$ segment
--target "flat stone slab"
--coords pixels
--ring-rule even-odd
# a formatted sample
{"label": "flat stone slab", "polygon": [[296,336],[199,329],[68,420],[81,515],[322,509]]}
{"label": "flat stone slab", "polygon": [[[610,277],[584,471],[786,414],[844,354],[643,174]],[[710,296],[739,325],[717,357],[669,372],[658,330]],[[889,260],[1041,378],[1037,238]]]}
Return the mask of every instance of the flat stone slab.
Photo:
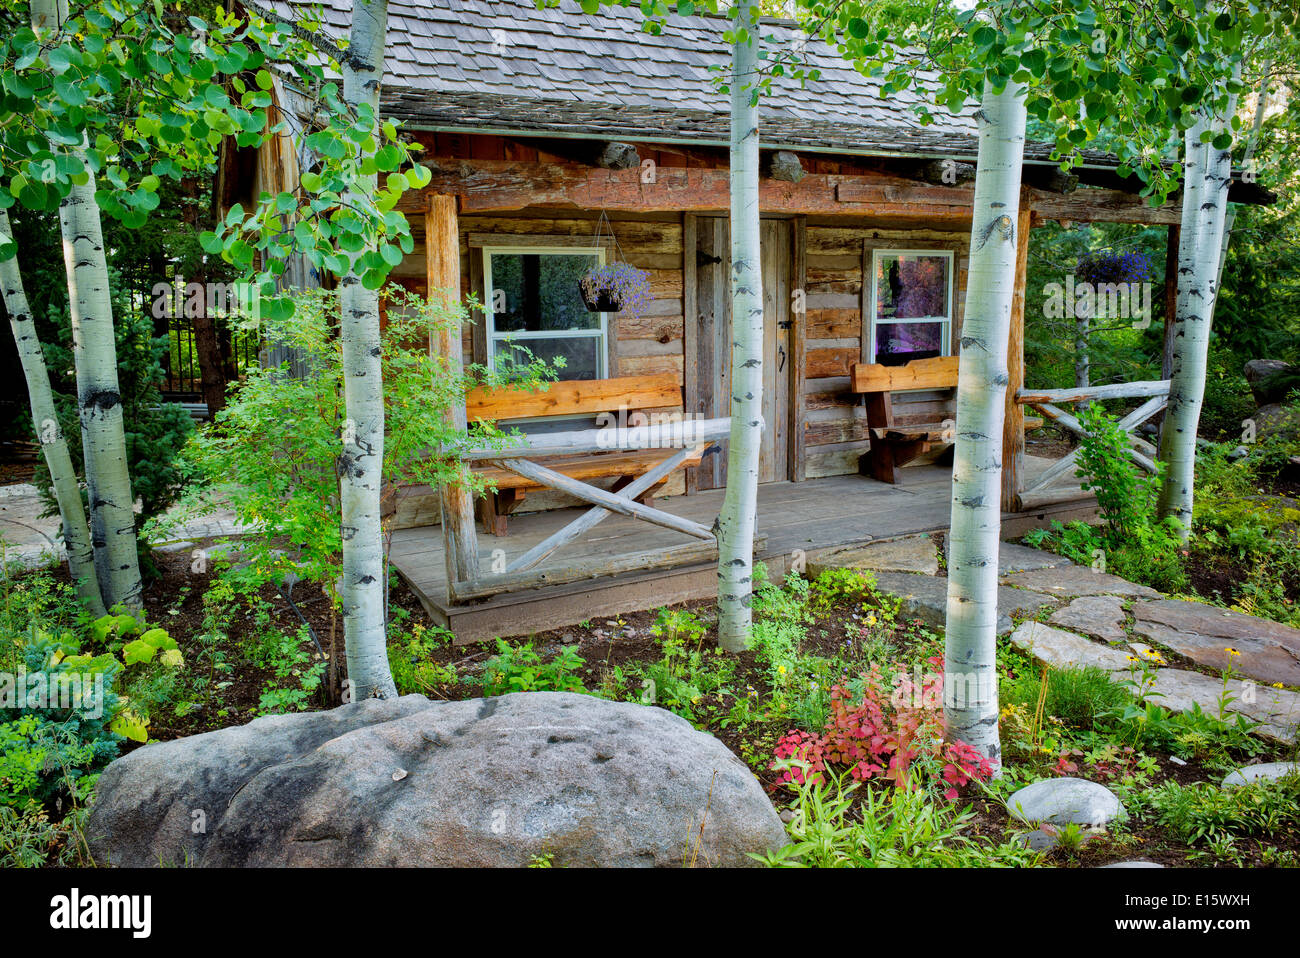
{"label": "flat stone slab", "polygon": [[1096,595],[1077,598],[1053,614],[1049,621],[1071,631],[1109,642],[1124,641],[1128,637],[1123,627],[1126,617],[1122,607],[1122,599],[1115,595]]}
{"label": "flat stone slab", "polygon": [[935,575],[939,571],[938,551],[934,542],[929,537],[913,537],[830,550],[820,550],[807,558],[807,568],[810,575],[815,576],[828,569],[844,568],[916,573]]}
{"label": "flat stone slab", "polygon": [[999,546],[999,574],[1003,576],[1018,572],[1064,567],[1073,565],[1071,560],[1053,553],[1013,543],[1001,542]]}
{"label": "flat stone slab", "polygon": [[[1287,744],[1294,744],[1297,736],[1297,725],[1300,721],[1300,693],[1261,685],[1253,680],[1231,679],[1228,684],[1229,693],[1235,699],[1227,705],[1226,713],[1239,713],[1261,725],[1255,730],[1257,735]],[[1155,672],[1151,685],[1152,701],[1173,711],[1190,711],[1194,703],[1209,715],[1218,716],[1224,685],[1222,680],[1198,672],[1162,667]]]}
{"label": "flat stone slab", "polygon": [[1035,621],[1026,621],[1014,630],[1010,638],[1011,643],[1036,659],[1054,668],[1061,668],[1094,666],[1109,672],[1128,672],[1133,665],[1127,653],[1096,641]]}
{"label": "flat stone slab", "polygon": [[1043,824],[1064,825],[1074,823],[1091,826],[1102,826],[1123,815],[1122,805],[1115,794],[1100,784],[1079,778],[1062,777],[1036,782],[1013,793],[1007,801],[1007,809],[1013,817],[1030,824]]}
{"label": "flat stone slab", "polygon": [[1275,762],[1273,763],[1263,763],[1247,766],[1231,773],[1223,780],[1223,787],[1229,787],[1243,785],[1262,780],[1267,781],[1275,781],[1292,774],[1300,774],[1300,763],[1294,762]]}
{"label": "flat stone slab", "polygon": [[[929,625],[939,628],[945,627],[946,617],[948,580],[942,577],[894,572],[881,572],[876,575],[878,590],[902,599],[902,610],[905,615],[920,619]],[[1001,586],[998,591],[998,623],[997,634],[1004,635],[1012,631],[1014,626],[1011,616],[1018,614],[1032,615],[1042,608],[1055,606],[1054,600],[1037,593]]]}
{"label": "flat stone slab", "polygon": [[[1068,558],[1049,552],[1010,542],[999,542],[999,575],[1004,576],[1014,573],[1032,570],[1066,567],[1074,564]],[[945,541],[945,552],[951,548],[951,538]]]}
{"label": "flat stone slab", "polygon": [[[1135,620],[1134,631],[1155,642],[1170,648],[1204,666],[1224,670],[1231,666],[1235,673],[1245,675],[1271,685],[1278,682],[1290,686],[1300,686],[1300,630],[1275,622],[1201,603],[1171,599],[1139,603],[1134,609]],[[1227,652],[1229,648],[1237,650],[1237,655]]]}
{"label": "flat stone slab", "polygon": [[1108,573],[1099,572],[1087,567],[1072,565],[1063,567],[1038,569],[1004,576],[1003,583],[1052,595],[1074,597],[1106,594],[1150,598],[1161,598],[1161,593],[1148,587],[1133,583]]}

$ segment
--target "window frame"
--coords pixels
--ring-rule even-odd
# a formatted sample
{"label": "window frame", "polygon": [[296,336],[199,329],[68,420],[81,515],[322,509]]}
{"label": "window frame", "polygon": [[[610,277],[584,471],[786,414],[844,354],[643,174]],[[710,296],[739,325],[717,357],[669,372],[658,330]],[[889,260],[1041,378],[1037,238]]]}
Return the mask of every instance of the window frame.
{"label": "window frame", "polygon": [[[864,277],[864,282],[869,281],[870,292],[867,301],[867,311],[870,325],[867,346],[869,363],[877,363],[877,326],[908,323],[928,323],[941,325],[940,356],[952,356],[952,329],[956,321],[955,308],[955,287],[956,253],[953,249],[939,248],[908,248],[876,247],[871,249],[869,276]],[[877,275],[880,256],[904,256],[908,255],[939,257],[946,257],[948,264],[948,271],[945,298],[946,317],[878,318]]]}
{"label": "window frame", "polygon": [[597,358],[598,374],[593,381],[609,378],[609,313],[600,311],[598,328],[579,330],[518,331],[499,333],[495,327],[495,313],[493,306],[492,255],[543,255],[596,256],[598,266],[605,264],[607,251],[604,246],[526,245],[503,245],[482,245],[483,290],[486,316],[484,334],[486,352],[485,365],[490,370],[494,370],[498,342],[509,341],[513,336],[522,339],[598,339]]}

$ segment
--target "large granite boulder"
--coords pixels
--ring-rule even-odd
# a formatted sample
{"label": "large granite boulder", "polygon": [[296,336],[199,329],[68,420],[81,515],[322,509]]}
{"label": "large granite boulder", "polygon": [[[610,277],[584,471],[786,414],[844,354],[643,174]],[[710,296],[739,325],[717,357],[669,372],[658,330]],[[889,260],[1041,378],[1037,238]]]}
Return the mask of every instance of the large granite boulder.
{"label": "large granite boulder", "polygon": [[260,719],[247,726],[146,746],[111,764],[101,777],[87,831],[98,862],[122,866],[524,866],[542,855],[558,866],[679,866],[688,858],[701,865],[753,865],[747,854],[778,847],[787,841],[781,823],[753,773],[717,740],[665,710],[566,693],[517,693],[496,698],[433,703],[419,696],[345,706],[334,711]]}
{"label": "large granite boulder", "polygon": [[1282,360],[1264,359],[1251,359],[1245,365],[1243,372],[1258,406],[1283,402],[1288,387],[1276,378],[1279,373],[1291,370],[1293,365]]}

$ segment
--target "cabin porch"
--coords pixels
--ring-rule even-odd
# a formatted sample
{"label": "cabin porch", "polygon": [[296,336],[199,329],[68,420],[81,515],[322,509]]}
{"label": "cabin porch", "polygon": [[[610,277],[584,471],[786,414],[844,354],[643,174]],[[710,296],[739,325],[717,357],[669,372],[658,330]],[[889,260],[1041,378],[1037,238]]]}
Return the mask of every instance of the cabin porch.
{"label": "cabin porch", "polygon": [[[712,558],[666,568],[633,571],[502,593],[475,602],[449,603],[443,537],[436,525],[394,531],[389,560],[399,576],[411,586],[431,619],[455,632],[457,644],[559,628],[598,618],[716,596],[716,561]],[[852,475],[759,485],[756,559],[765,562],[773,578],[783,575],[802,557],[848,545],[946,531],[949,523],[951,466],[921,465],[902,468],[896,485]],[[556,556],[567,567],[622,562],[692,541],[682,533],[623,516],[611,515],[580,539],[565,546]],[[573,521],[584,510],[573,507],[514,516],[508,536],[477,536],[480,566],[486,577]],[[1078,488],[1077,480],[1066,478],[1054,487],[1051,503],[1003,516],[1003,536],[1013,537],[1055,521],[1094,517],[1096,500]],[[722,506],[723,488],[657,501],[657,509],[710,526]],[[1051,468],[1053,460],[1028,455],[1025,466],[1031,481]]]}

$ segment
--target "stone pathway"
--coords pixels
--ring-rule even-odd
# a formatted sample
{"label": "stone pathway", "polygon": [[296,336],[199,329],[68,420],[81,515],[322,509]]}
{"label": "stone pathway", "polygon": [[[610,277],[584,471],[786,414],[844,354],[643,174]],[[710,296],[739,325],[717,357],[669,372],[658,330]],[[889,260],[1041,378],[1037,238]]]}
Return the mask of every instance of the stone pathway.
{"label": "stone pathway", "polygon": [[[35,486],[27,483],[0,486],[0,538],[5,544],[4,557],[7,562],[15,562],[24,568],[37,568],[65,560],[65,552],[60,535],[61,522],[57,516],[41,518],[45,506]],[[168,539],[154,541],[155,547],[170,551],[193,547],[194,541],[207,538],[242,534],[248,530],[234,519],[233,512],[220,511],[187,523],[176,529]]]}
{"label": "stone pathway", "polygon": [[[1296,743],[1300,712],[1300,646],[1300,629],[1193,601],[1170,599],[1154,589],[1074,564],[1059,556],[1015,544],[1001,543],[998,634],[1051,667],[1097,666],[1119,680],[1129,680],[1135,668],[1134,653],[1167,658],[1172,653],[1219,672],[1232,669],[1227,688],[1232,700],[1225,709],[1259,723],[1259,735],[1287,743]],[[930,537],[914,538],[834,550],[809,558],[810,575],[831,567],[871,569],[881,591],[902,598],[904,613],[941,628],[946,617],[947,581],[938,572],[937,551]],[[1225,686],[1223,677],[1149,661],[1153,673],[1151,699],[1172,710],[1188,711],[1195,705],[1210,715],[1219,715]],[[1013,629],[1012,616],[1029,619]]]}

